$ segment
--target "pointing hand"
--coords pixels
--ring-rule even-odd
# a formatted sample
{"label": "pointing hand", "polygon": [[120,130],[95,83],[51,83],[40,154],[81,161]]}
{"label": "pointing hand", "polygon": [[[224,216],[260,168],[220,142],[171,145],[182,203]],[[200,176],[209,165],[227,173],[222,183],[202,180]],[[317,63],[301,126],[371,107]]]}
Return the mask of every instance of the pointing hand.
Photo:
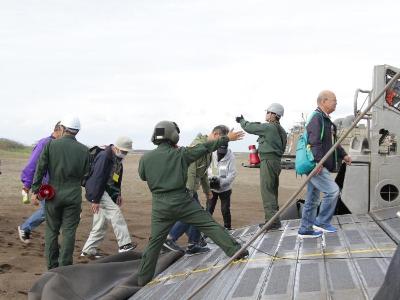
{"label": "pointing hand", "polygon": [[236,122],[239,123],[244,119],[243,115],[239,115],[241,116],[236,117]]}

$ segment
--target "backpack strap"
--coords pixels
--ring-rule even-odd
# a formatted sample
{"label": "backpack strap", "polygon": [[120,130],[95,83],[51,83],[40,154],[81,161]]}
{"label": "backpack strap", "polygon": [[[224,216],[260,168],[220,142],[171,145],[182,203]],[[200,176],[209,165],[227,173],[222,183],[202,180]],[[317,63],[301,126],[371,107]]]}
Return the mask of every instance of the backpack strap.
{"label": "backpack strap", "polygon": [[324,119],[321,113],[317,112],[318,111],[313,111],[309,118],[308,119],[305,125],[305,132],[307,132],[306,128],[309,123],[316,114],[320,115],[321,125],[321,129],[320,140],[322,141],[324,134]]}
{"label": "backpack strap", "polygon": [[322,141],[324,133],[324,126],[325,128],[324,123],[324,116],[323,118],[322,114],[318,113],[320,116],[321,122],[321,126],[322,130],[321,131],[320,140]]}

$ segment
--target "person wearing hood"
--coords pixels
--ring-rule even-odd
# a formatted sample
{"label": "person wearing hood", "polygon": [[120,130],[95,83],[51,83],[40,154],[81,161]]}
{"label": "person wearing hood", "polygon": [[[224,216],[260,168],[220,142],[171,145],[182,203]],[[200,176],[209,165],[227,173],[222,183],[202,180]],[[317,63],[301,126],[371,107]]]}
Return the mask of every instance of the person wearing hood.
{"label": "person wearing hood", "polygon": [[[61,137],[62,133],[60,122],[57,122],[54,128],[53,132],[50,136],[40,139],[35,146],[32,151],[31,155],[27,164],[21,173],[21,181],[23,184],[22,190],[25,194],[29,201],[28,195],[31,188],[32,183],[38,161],[43,150],[47,143],[48,143],[52,140],[57,139]],[[45,201],[41,201],[38,209],[22,224],[18,228],[18,234],[20,239],[23,243],[28,244],[31,242],[31,232],[41,224],[45,221],[45,209],[44,207]],[[48,174],[44,177],[42,183],[47,184],[48,182]]]}
{"label": "person wearing hood", "polygon": [[213,196],[212,198],[207,200],[206,210],[212,215],[213,215],[218,198],[220,198],[221,204],[221,211],[224,222],[224,226],[227,230],[231,230],[231,214],[230,209],[232,189],[232,185],[237,173],[235,163],[235,157],[232,151],[228,147],[228,145],[221,145],[212,155],[211,165],[208,170],[208,175],[210,183],[210,186]]}

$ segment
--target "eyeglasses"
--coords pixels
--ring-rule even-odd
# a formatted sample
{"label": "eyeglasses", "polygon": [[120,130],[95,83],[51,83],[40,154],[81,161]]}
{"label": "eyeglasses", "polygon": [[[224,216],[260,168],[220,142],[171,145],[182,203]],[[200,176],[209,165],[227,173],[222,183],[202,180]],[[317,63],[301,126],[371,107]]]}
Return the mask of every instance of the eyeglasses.
{"label": "eyeglasses", "polygon": [[265,113],[268,114],[276,115],[276,113],[268,111]]}

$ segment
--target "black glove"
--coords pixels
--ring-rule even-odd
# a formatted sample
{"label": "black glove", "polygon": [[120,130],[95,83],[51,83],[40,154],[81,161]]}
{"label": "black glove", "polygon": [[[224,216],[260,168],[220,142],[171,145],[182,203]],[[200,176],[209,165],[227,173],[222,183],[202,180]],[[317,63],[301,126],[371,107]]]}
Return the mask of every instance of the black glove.
{"label": "black glove", "polygon": [[213,189],[219,189],[220,187],[220,181],[218,177],[213,176],[213,178],[212,176],[209,180],[210,184],[210,188]]}
{"label": "black glove", "polygon": [[244,119],[243,115],[239,115],[241,116],[236,117],[236,122],[239,123]]}

